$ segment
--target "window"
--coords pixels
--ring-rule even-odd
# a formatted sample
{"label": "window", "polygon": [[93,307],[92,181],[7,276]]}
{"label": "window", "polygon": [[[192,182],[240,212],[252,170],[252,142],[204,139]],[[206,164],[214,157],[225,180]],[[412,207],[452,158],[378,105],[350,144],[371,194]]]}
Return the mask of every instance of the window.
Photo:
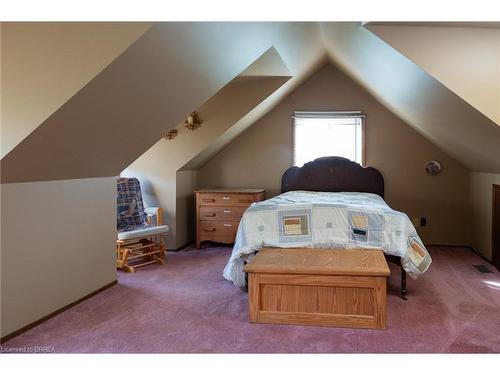
{"label": "window", "polygon": [[360,112],[295,112],[294,119],[294,165],[300,166],[317,158],[328,156],[337,156],[344,157],[363,165],[364,153],[364,120],[365,116]]}

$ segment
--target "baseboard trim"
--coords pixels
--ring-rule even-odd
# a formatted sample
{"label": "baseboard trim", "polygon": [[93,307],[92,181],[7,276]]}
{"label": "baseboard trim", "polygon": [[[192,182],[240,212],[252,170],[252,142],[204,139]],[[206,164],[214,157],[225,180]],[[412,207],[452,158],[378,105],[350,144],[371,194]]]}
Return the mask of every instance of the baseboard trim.
{"label": "baseboard trim", "polygon": [[188,247],[191,246],[193,246],[195,242],[194,240],[193,240],[177,248],[177,251],[183,250]]}
{"label": "baseboard trim", "polygon": [[476,255],[478,256],[485,261],[491,265],[496,268],[492,260],[491,260],[487,258],[482,254],[476,250],[471,246],[465,246],[468,248]]}
{"label": "baseboard trim", "polygon": [[425,243],[423,244],[427,247],[456,247],[454,248],[460,247],[467,248],[471,248],[471,246],[470,245],[458,244],[443,244],[429,243]]}
{"label": "baseboard trim", "polygon": [[458,245],[438,244],[425,244],[425,246],[432,247],[432,246],[441,247],[457,247],[466,248],[468,249],[476,255],[491,265],[495,267],[492,260],[489,259],[475,249],[473,246],[469,245]]}
{"label": "baseboard trim", "polygon": [[175,252],[183,250],[188,247],[194,245],[194,241],[189,241],[189,242],[179,247],[172,249],[166,249],[166,251],[173,252]]}
{"label": "baseboard trim", "polygon": [[117,285],[118,281],[114,280],[113,282],[109,283],[98,289],[73,302],[39,319],[34,322],[27,325],[5,336],[0,338],[0,344],[4,344],[4,343],[44,322],[65,311],[94,296],[113,286]]}

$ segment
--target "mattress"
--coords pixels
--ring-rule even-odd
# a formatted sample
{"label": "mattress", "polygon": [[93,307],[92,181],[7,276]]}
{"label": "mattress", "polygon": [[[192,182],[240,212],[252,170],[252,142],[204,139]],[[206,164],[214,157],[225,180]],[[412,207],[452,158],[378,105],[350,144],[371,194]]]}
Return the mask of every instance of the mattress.
{"label": "mattress", "polygon": [[401,212],[391,209],[381,197],[375,194],[350,192],[335,193],[325,192],[291,191],[264,201],[254,203],[245,211],[239,225],[233,250],[223,272],[225,278],[240,287],[245,286],[244,263],[251,260],[252,256],[262,247],[291,248],[345,249],[360,248],[380,248],[387,254],[401,257],[403,267],[412,278],[416,279],[427,270],[432,261],[428,252],[407,215]]}

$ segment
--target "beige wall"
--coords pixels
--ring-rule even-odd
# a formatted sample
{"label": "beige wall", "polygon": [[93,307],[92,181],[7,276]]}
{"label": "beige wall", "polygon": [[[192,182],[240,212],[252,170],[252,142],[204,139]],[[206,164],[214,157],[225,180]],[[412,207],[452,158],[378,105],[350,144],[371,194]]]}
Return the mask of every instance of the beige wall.
{"label": "beige wall", "polygon": [[493,174],[473,172],[470,175],[470,201],[472,212],[471,220],[473,228],[473,247],[484,256],[491,260],[492,258],[492,184],[500,184],[500,174]]}
{"label": "beige wall", "polygon": [[1,184],[1,333],[2,337],[35,321],[73,302],[115,280],[116,202],[116,181],[114,177],[103,178],[12,184]]}
{"label": "beige wall", "polygon": [[[79,299],[116,279],[115,262],[116,220],[116,183],[114,177],[42,182],[1,184],[1,336],[7,335]],[[6,155],[55,111],[107,66],[149,27],[150,23],[1,23],[1,150],[3,170]],[[47,155],[62,141],[57,135],[42,139],[45,143],[40,152]],[[47,168],[56,168],[55,163]]]}
{"label": "beige wall", "polygon": [[1,135],[1,158],[5,155],[87,83],[110,63],[151,26],[151,23],[91,22],[60,23],[52,22],[39,23],[35,22],[5,22],[1,24],[2,34],[1,62],[2,88],[2,94]]}
{"label": "beige wall", "polygon": [[394,48],[400,52],[495,122],[500,126],[500,28],[459,27],[415,26],[381,26],[375,25],[368,28]]}
{"label": "beige wall", "polygon": [[[500,173],[500,127],[486,116],[458,96],[421,68],[395,50],[381,39],[358,23],[344,22],[326,22],[321,24],[324,41],[331,59],[366,89],[387,108],[429,140],[470,170],[491,173]],[[447,61],[450,65],[455,62]]]}
{"label": "beige wall", "polygon": [[[428,226],[417,229],[426,243],[469,244],[471,234],[468,218],[468,174],[467,170],[386,109],[361,87],[331,64],[323,68],[295,91],[276,107],[201,168],[198,175],[199,187],[234,187],[265,188],[269,197],[279,193],[281,174],[292,164],[292,115],[295,110],[362,110],[367,116],[367,164],[379,169],[385,175],[386,199],[393,208],[405,212],[411,217],[425,216],[428,220]],[[443,165],[443,173],[432,178],[424,173],[424,164],[431,159],[438,159]]]}
{"label": "beige wall", "polygon": [[194,240],[195,236],[195,205],[193,191],[197,189],[198,181],[198,171],[191,171],[178,171],[176,174],[176,225],[177,230],[176,235],[176,247],[178,248]]}
{"label": "beige wall", "polygon": [[[187,188],[182,181],[177,181],[177,171],[193,158],[209,147],[229,130],[237,122],[286,82],[288,78],[284,77],[268,77],[259,79],[242,81],[236,80],[231,82],[200,107],[197,111],[202,122],[201,127],[194,131],[187,130],[182,123],[177,126],[178,134],[176,138],[172,140],[162,139],[142,155],[121,173],[125,176],[134,176],[140,179],[146,205],[157,205],[163,207],[164,221],[171,229],[166,242],[167,248],[172,249],[178,248],[193,240],[185,226],[185,215],[192,215],[192,212],[184,213],[177,219],[177,204],[178,198],[182,209],[188,209],[183,197]],[[178,221],[183,225],[178,228]],[[180,189],[178,197],[177,190]]]}

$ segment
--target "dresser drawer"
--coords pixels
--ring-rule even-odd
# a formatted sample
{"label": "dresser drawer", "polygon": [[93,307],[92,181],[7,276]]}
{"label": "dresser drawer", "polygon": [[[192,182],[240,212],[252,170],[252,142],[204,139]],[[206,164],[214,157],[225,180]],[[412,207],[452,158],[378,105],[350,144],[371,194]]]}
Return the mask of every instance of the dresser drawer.
{"label": "dresser drawer", "polygon": [[205,221],[199,223],[199,227],[201,236],[209,235],[212,236],[219,236],[230,237],[235,238],[239,222],[209,222]]}
{"label": "dresser drawer", "polygon": [[212,189],[203,189],[195,191],[196,203],[196,247],[201,249],[201,243],[205,241],[211,241],[219,243],[234,243],[239,223],[246,209],[254,202],[262,201],[265,197],[265,191],[262,189],[238,189],[214,188]]}
{"label": "dresser drawer", "polygon": [[246,209],[245,207],[236,207],[238,206],[230,207],[201,206],[199,210],[199,221],[239,221],[243,214]]}
{"label": "dresser drawer", "polygon": [[227,193],[229,194],[221,193],[199,193],[199,202],[200,206],[235,206],[248,207],[254,200],[253,194],[235,194]]}

